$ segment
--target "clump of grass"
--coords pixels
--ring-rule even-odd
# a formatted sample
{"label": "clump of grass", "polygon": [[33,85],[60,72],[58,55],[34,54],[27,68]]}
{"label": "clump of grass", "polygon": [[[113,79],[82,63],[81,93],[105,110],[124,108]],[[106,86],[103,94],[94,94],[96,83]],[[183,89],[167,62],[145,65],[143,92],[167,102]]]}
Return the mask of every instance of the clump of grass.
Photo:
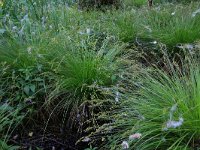
{"label": "clump of grass", "polygon": [[4,40],[0,41],[1,42],[0,55],[0,62],[7,62],[9,64],[19,68],[31,66],[32,65],[33,67],[36,63],[36,59],[38,59],[32,55],[31,54],[32,49],[31,47],[27,47],[27,45],[23,45],[22,43],[15,41],[17,40],[6,39],[8,40]]}
{"label": "clump of grass", "polygon": [[[199,15],[197,15],[193,16],[193,12],[194,12],[199,8],[192,4],[184,7],[177,5],[174,7],[173,5],[169,4],[169,6],[167,6],[160,8],[155,8],[149,11],[144,12],[143,16],[145,16],[143,20],[143,25],[147,32],[145,32],[142,36],[151,38],[159,41],[165,44],[170,47],[174,47],[178,44],[185,43],[191,43],[199,39],[200,37],[200,30],[198,27],[200,23]],[[189,12],[185,15],[183,15],[185,11]]]}
{"label": "clump of grass", "polygon": [[[23,30],[23,36],[19,36],[16,33],[16,38],[12,38],[12,40],[5,39],[1,41],[3,46],[0,49],[1,56],[0,59],[1,62],[8,62],[15,71],[15,75],[19,75],[17,79],[22,80],[19,84],[17,89],[20,93],[19,98],[24,99],[30,98],[38,106],[48,103],[53,99],[55,100],[51,106],[55,108],[58,103],[62,102],[62,108],[70,105],[71,108],[78,107],[85,99],[89,100],[96,95],[100,96],[98,89],[101,86],[112,86],[115,81],[115,74],[117,66],[116,56],[118,55],[121,50],[121,43],[116,42],[115,37],[105,33],[101,33],[98,27],[92,26],[90,20],[96,20],[92,22],[98,22],[103,18],[99,18],[95,12],[91,16],[84,12],[80,12],[74,9],[62,7],[58,7],[64,11],[54,9],[43,12],[48,14],[48,21],[40,23],[38,20],[33,22],[33,18],[29,15],[30,24],[22,24],[24,27],[36,33],[36,35],[32,35],[28,30]],[[7,31],[11,35],[15,35],[12,30],[12,25],[10,25],[8,20],[6,23]],[[59,102],[57,102],[59,95],[63,96],[63,92],[65,97],[62,97]],[[52,91],[51,85],[57,89],[56,93]],[[53,74],[53,80],[50,76],[48,79],[48,73]],[[58,84],[54,83],[55,76],[58,80]],[[48,95],[51,91],[52,92],[50,101]],[[46,102],[38,100],[41,98],[47,100]],[[56,14],[60,15],[60,17],[54,16]],[[104,16],[101,11],[101,16]],[[53,27],[50,29],[50,24]],[[11,16],[9,19],[13,19]],[[37,25],[39,28],[35,28]],[[42,75],[45,75],[44,79]],[[50,91],[47,89],[51,88]]]}
{"label": "clump of grass", "polygon": [[[198,147],[199,135],[200,131],[199,124],[200,120],[199,116],[200,96],[199,98],[200,78],[199,62],[193,61],[190,57],[188,62],[184,62],[181,67],[173,67],[174,63],[170,63],[171,70],[164,71],[159,69],[156,69],[140,76],[139,81],[136,85],[139,89],[132,97],[130,94],[126,95],[130,97],[121,104],[121,109],[115,110],[113,116],[113,122],[103,126],[96,132],[102,133],[103,131],[108,133],[106,144],[101,147],[102,149],[106,148],[111,149],[120,149],[124,146],[128,146],[132,149],[192,149]],[[136,135],[141,135],[136,137]]]}
{"label": "clump of grass", "polygon": [[[0,81],[0,102],[3,103],[9,99],[9,105],[15,106],[29,104],[30,111],[35,111],[43,105],[51,101],[51,115],[58,105],[69,110],[58,109],[58,115],[62,114],[64,119],[64,127],[67,119],[70,125],[73,124],[70,120],[75,120],[83,129],[92,124],[92,129],[96,128],[98,123],[97,118],[102,122],[107,122],[107,116],[102,120],[94,113],[104,112],[106,109],[110,115],[110,106],[119,102],[119,91],[116,92],[116,102],[110,102],[114,97],[112,92],[117,89],[116,82],[118,78],[118,72],[120,72],[124,88],[130,87],[132,80],[130,73],[126,71],[128,64],[121,64],[118,57],[122,51],[124,44],[120,41],[127,42],[134,41],[136,37],[149,38],[155,40],[151,45],[158,41],[173,47],[180,43],[190,43],[200,38],[200,29],[198,28],[200,24],[198,12],[192,18],[193,12],[197,11],[197,6],[192,5],[182,8],[182,5],[177,7],[168,8],[168,6],[160,9],[157,7],[150,10],[145,7],[140,10],[135,9],[119,10],[92,11],[86,12],[78,10],[72,7],[68,7],[65,2],[57,1],[46,2],[40,1],[15,1],[9,0],[4,2],[0,27],[0,32],[1,36],[0,43],[0,63],[6,62],[9,66],[9,68]],[[102,147],[106,149],[120,149],[123,142],[130,135],[137,133],[142,133],[141,139],[129,142],[130,148],[149,149],[157,147],[161,149],[183,147],[195,147],[191,141],[198,140],[199,130],[197,126],[199,122],[198,113],[198,103],[199,96],[198,92],[199,72],[196,65],[185,74],[181,74],[171,73],[172,77],[161,72],[152,74],[146,74],[139,78],[143,84],[138,82],[139,92],[134,95],[123,96],[126,98],[125,103],[120,103],[119,109],[115,109],[119,114],[115,115],[111,127],[107,124],[106,132],[112,132],[114,127],[114,136],[110,136],[108,144]],[[133,5],[141,6],[146,1],[139,0],[133,1]],[[167,127],[174,124],[181,126],[173,129]],[[186,15],[182,15],[186,10],[190,12]],[[132,60],[132,55],[124,57]],[[172,105],[177,108],[171,112]],[[14,112],[9,110],[5,114],[10,113],[15,114]],[[7,131],[4,127],[2,136]],[[108,88],[112,93],[106,94]],[[3,120],[5,116],[3,111],[2,112]],[[2,71],[7,67],[2,66]],[[193,87],[189,90],[186,86]],[[193,134],[189,131],[195,131]],[[16,112],[16,116],[20,115]],[[192,119],[196,121],[192,123]],[[189,98],[192,102],[188,101]]]}
{"label": "clump of grass", "polygon": [[[136,115],[141,115],[143,118],[143,120],[139,121],[137,125],[132,128],[129,132],[131,135],[131,132],[136,133],[141,133],[143,136],[137,141],[130,141],[132,147],[136,147],[141,149],[164,148],[175,149],[188,148],[195,147],[195,141],[198,140],[199,132],[199,128],[197,124],[200,120],[198,113],[199,107],[199,75],[200,75],[199,71],[198,66],[194,67],[191,64],[189,72],[189,75],[172,74],[172,78],[164,73],[160,72],[155,76],[147,77],[141,91],[141,97],[135,99],[133,103],[135,104],[135,110],[139,113]],[[188,87],[192,87],[189,90]]]}
{"label": "clump of grass", "polygon": [[115,15],[110,16],[110,18],[115,18],[111,25],[110,26],[109,32],[113,34],[114,35],[118,36],[120,40],[124,41],[122,42],[127,42],[134,41],[137,35],[138,31],[138,25],[139,25],[137,21],[137,14],[133,11],[129,12],[127,11],[122,12],[124,13],[119,13],[117,16],[117,12]]}
{"label": "clump of grass", "polygon": [[[89,95],[95,95],[95,87],[105,86],[106,87],[111,86],[115,81],[115,76],[117,69],[118,62],[117,61],[117,56],[121,51],[122,46],[117,43],[113,41],[113,37],[108,37],[101,42],[100,44],[98,40],[95,42],[92,36],[89,40],[84,42],[82,46],[76,47],[79,49],[73,49],[68,51],[62,59],[59,66],[57,71],[60,76],[60,82],[64,89],[68,90],[71,94],[79,99],[84,99],[84,96],[87,100]],[[114,42],[115,44],[111,46]]]}

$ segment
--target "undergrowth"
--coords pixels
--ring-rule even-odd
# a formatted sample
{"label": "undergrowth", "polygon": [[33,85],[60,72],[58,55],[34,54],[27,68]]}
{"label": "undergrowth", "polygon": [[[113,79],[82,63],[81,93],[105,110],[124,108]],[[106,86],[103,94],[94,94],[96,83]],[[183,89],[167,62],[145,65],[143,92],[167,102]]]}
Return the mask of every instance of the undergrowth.
{"label": "undergrowth", "polygon": [[[67,130],[74,129],[79,139],[76,144],[83,142],[88,143],[94,141],[94,147],[105,149],[121,149],[121,147],[133,149],[190,149],[198,147],[199,99],[199,62],[193,61],[194,57],[189,57],[190,64],[181,62],[191,55],[198,55],[198,46],[197,42],[200,38],[200,17],[199,2],[189,1],[169,1],[155,0],[153,7],[149,8],[145,0],[107,1],[96,1],[92,3],[83,4],[84,1],[77,2],[73,1],[53,0],[37,1],[18,0],[0,0],[0,7],[0,91],[0,145],[5,149],[18,149],[9,145],[13,139],[13,133],[29,123],[34,127],[36,121],[41,122],[44,136],[49,124],[62,126],[62,138],[69,134]],[[166,60],[166,54],[169,61],[169,69],[162,60]],[[143,60],[151,60],[148,65]],[[160,66],[154,69],[155,65]],[[166,53],[162,53],[164,48]],[[188,53],[183,53],[185,49]],[[77,6],[82,4],[81,8]],[[116,5],[111,7],[107,5]]]}
{"label": "undergrowth", "polygon": [[107,116],[112,120],[109,124],[105,124],[102,126],[94,133],[90,136],[94,141],[98,140],[100,135],[104,132],[104,136],[100,136],[105,141],[104,144],[99,146],[99,149],[172,149],[196,149],[199,145],[199,127],[198,125],[200,120],[199,115],[199,61],[197,56],[191,56],[185,58],[179,65],[166,58],[166,65],[168,69],[158,69],[157,67],[148,71],[143,71],[139,76],[135,85],[139,89],[130,93],[126,93],[128,98],[123,100],[118,108],[113,110],[112,113],[108,111]]}

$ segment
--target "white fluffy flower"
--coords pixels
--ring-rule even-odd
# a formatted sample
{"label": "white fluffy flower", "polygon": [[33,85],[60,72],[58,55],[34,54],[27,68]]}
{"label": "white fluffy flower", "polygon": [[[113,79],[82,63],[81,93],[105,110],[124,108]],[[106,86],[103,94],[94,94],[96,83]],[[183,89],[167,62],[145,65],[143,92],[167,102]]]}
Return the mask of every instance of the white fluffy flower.
{"label": "white fluffy flower", "polygon": [[121,145],[122,147],[122,149],[128,149],[129,147],[129,145],[127,141],[123,141]]}
{"label": "white fluffy flower", "polygon": [[152,41],[154,42],[150,42],[153,44],[157,44],[157,41]]}
{"label": "white fluffy flower", "polygon": [[169,128],[176,128],[182,125],[184,120],[183,119],[181,116],[178,121],[169,120],[166,124],[166,128],[168,129]]}
{"label": "white fluffy flower", "polygon": [[81,141],[85,142],[89,142],[91,139],[88,137],[86,137]]}
{"label": "white fluffy flower", "polygon": [[140,139],[142,135],[141,133],[137,133],[133,134],[129,136],[129,140],[131,140]]}

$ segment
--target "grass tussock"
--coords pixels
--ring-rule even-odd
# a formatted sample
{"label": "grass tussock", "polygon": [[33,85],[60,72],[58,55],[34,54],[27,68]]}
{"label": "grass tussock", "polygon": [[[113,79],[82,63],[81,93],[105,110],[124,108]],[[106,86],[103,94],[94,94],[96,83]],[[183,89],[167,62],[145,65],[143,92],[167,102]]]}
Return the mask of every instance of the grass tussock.
{"label": "grass tussock", "polygon": [[[53,1],[0,0],[0,106],[0,149],[18,149],[25,145],[27,149],[34,148],[46,149],[48,144],[53,149],[71,149],[70,145],[80,145],[85,148],[90,144],[90,149],[127,149],[194,149],[199,147],[199,103],[200,74],[198,58],[199,54],[200,27],[200,5],[198,1],[167,1],[155,0],[153,7],[149,8],[147,2],[143,0],[107,1],[81,1],[77,2],[71,1]],[[31,138],[37,138],[49,139],[53,137],[54,141],[47,144],[42,140],[33,144]],[[43,129],[43,134],[37,131]],[[32,133],[27,135],[26,131]],[[51,135],[46,133],[50,131]],[[23,145],[18,147],[14,146]]]}
{"label": "grass tussock", "polygon": [[135,93],[129,94],[127,99],[123,100],[120,107],[107,114],[114,121],[99,128],[96,133],[90,137],[96,139],[101,132],[107,133],[105,137],[108,140],[99,148],[106,149],[120,149],[124,147],[128,147],[131,149],[191,149],[198,147],[199,133],[199,126],[198,126],[200,119],[198,114],[199,110],[199,61],[192,61],[190,56],[189,61],[183,61],[182,68],[173,66],[174,63],[168,62],[170,70],[161,70],[157,68],[152,70],[149,72],[144,71],[139,78],[139,82],[135,84],[138,89]]}

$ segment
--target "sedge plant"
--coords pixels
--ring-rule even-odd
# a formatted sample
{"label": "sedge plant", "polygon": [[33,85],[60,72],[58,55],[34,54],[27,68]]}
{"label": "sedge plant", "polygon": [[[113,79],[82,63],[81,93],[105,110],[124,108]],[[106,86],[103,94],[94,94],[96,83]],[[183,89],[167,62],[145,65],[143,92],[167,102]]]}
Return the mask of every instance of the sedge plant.
{"label": "sedge plant", "polygon": [[[198,10],[199,3],[195,3],[195,5],[191,4],[187,6],[179,5],[174,6],[173,4],[168,4],[164,6],[166,7],[156,7],[151,10],[144,10],[141,17],[143,22],[142,24],[144,31],[146,31],[141,34],[142,37],[147,37],[161,42],[165,44],[169,47],[172,48],[176,46],[178,45],[176,44],[192,43],[199,39],[200,37],[200,30],[199,26],[200,24],[199,17],[200,17],[198,13],[194,13]],[[183,13],[187,11],[187,14]]]}
{"label": "sedge plant", "polygon": [[[200,130],[199,126],[200,120],[199,116],[200,104],[200,77],[199,62],[190,57],[187,62],[185,60],[182,65],[176,66],[178,65],[169,61],[169,68],[164,70],[156,68],[149,71],[143,71],[135,84],[138,90],[130,94],[127,94],[128,99],[123,100],[119,108],[114,110],[113,113],[108,113],[112,121],[110,124],[105,124],[99,128],[91,138],[97,139],[102,138],[106,139],[103,145],[98,146],[101,149],[139,149],[143,150],[160,149],[168,149],[179,150],[184,149],[188,150],[197,148],[200,134]],[[104,136],[98,136],[103,133],[108,133]]]}

